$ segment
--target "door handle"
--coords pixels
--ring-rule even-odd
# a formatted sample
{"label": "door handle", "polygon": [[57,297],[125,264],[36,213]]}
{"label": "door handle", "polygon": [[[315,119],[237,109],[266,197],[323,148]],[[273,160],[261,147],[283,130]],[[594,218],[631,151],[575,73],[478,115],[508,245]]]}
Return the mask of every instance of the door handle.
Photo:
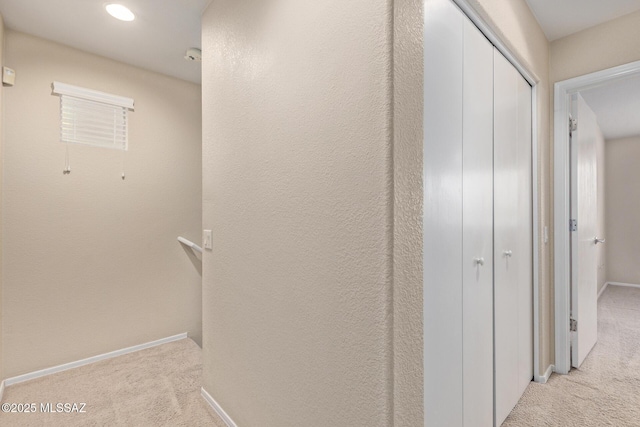
{"label": "door handle", "polygon": [[600,239],[597,237],[594,238],[594,243],[596,244],[601,243],[601,244],[605,243],[606,239],[602,238],[604,239]]}
{"label": "door handle", "polygon": [[504,256],[507,257],[511,257],[513,254],[514,253],[510,250],[505,250],[503,253]]}
{"label": "door handle", "polygon": [[474,261],[475,265],[479,266],[483,266],[485,261],[483,257],[478,257],[480,258],[474,258]]}

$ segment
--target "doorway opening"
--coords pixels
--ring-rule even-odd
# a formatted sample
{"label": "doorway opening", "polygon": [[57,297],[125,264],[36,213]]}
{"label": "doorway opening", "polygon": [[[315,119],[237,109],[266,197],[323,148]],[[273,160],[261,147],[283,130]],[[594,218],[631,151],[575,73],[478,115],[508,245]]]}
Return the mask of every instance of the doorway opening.
{"label": "doorway opening", "polygon": [[[624,128],[614,120],[625,120],[624,114],[614,112],[608,121],[599,120],[601,129],[590,129],[595,116],[603,116],[597,112],[606,107],[607,103],[618,102],[618,107],[633,112],[633,108],[619,107],[622,100],[635,99],[629,92],[635,81],[635,87],[640,88],[640,61],[555,83],[554,148],[554,215],[555,347],[555,371],[562,374],[568,374],[572,367],[579,367],[595,343],[597,335],[597,299],[609,282],[609,278],[604,280],[606,269],[602,254],[603,249],[612,250],[613,240],[607,236],[606,245],[602,224],[598,224],[598,212],[597,194],[603,180],[597,178],[596,157],[605,155],[597,153],[598,131],[604,148],[604,140],[616,140],[635,132]],[[587,213],[581,213],[580,201],[587,200]],[[626,116],[626,122],[639,122]],[[603,211],[602,200],[599,207]],[[640,129],[635,134],[640,135]]]}

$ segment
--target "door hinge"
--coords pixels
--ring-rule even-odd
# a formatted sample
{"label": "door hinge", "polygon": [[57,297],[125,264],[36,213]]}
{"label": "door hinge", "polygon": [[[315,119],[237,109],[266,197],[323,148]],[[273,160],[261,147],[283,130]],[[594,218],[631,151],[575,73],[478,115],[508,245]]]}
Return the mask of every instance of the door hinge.
{"label": "door hinge", "polygon": [[570,231],[574,232],[577,231],[577,220],[571,218],[569,226],[570,227]]}
{"label": "door hinge", "polygon": [[570,331],[572,332],[576,332],[577,330],[577,321],[575,319],[571,318],[570,319]]}
{"label": "door hinge", "polygon": [[577,120],[571,117],[569,119],[569,130],[572,132],[576,131],[578,125]]}

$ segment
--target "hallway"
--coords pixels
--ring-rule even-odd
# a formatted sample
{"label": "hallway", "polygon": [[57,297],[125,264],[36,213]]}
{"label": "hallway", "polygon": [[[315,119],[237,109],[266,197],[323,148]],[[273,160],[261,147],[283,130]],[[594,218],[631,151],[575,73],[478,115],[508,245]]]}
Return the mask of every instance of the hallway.
{"label": "hallway", "polygon": [[503,424],[502,427],[547,426],[640,426],[640,288],[609,286],[598,300],[598,342],[579,370],[572,370],[569,375],[561,375],[553,374],[547,384],[531,383],[518,404]]}

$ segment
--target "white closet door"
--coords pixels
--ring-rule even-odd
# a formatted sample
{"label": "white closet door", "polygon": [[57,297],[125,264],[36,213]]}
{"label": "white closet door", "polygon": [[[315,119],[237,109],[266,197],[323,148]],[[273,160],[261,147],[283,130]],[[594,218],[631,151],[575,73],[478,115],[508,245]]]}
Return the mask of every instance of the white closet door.
{"label": "white closet door", "polygon": [[463,252],[462,260],[463,284],[463,415],[465,427],[484,427],[493,425],[493,130],[493,46],[469,19],[465,17],[464,32],[463,109]]}
{"label": "white closet door", "polygon": [[462,271],[461,267],[462,251],[462,86],[463,54],[463,15],[449,0],[427,0],[425,4],[424,93],[424,244],[423,248],[424,347],[424,396],[425,426],[462,426],[462,383]]}
{"label": "white closet door", "polygon": [[532,376],[531,235],[531,89],[513,66],[498,52],[460,10],[449,0],[425,0],[424,193],[424,338],[425,426],[482,427],[501,423],[515,404]]}
{"label": "white closet door", "polygon": [[533,377],[533,245],[532,194],[532,110],[531,87],[518,72],[517,77],[517,97],[518,125],[517,154],[518,176],[518,215],[517,235],[515,246],[519,255],[516,260],[518,267],[517,279],[518,293],[518,391],[518,398],[523,394]]}
{"label": "white closet door", "polygon": [[516,143],[517,139],[517,111],[516,107],[517,81],[512,65],[496,50],[494,56],[494,197],[495,293],[495,386],[496,426],[501,424],[517,402],[518,352],[518,299],[516,258],[520,258],[515,246],[517,222],[517,198],[518,176]]}
{"label": "white closet door", "polygon": [[496,49],[494,55],[494,186],[495,302],[495,391],[496,425],[500,425],[516,404],[532,377],[532,287],[531,138],[531,88],[518,72]]}

